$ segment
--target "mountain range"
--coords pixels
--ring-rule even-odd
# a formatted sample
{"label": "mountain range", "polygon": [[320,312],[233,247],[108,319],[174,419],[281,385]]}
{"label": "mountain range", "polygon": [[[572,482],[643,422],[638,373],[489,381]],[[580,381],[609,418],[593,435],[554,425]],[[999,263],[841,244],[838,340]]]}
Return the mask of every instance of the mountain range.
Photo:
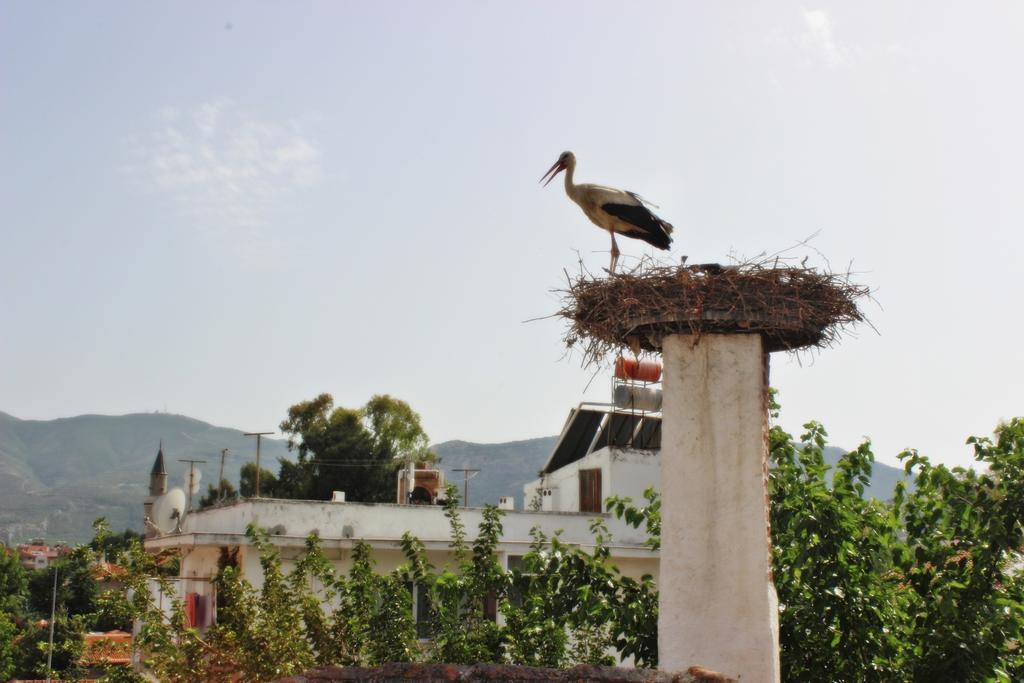
{"label": "mountain range", "polygon": [[[92,521],[103,515],[115,530],[129,528],[142,531],[142,503],[148,494],[149,474],[162,441],[169,487],[185,487],[188,467],[181,459],[206,460],[198,465],[200,490],[217,481],[221,448],[230,449],[225,462],[225,477],[237,484],[240,465],[255,457],[255,441],[238,430],[217,427],[185,416],[162,413],[143,413],[118,416],[87,415],[45,421],[21,420],[0,411],[0,541],[8,542],[40,537],[52,541],[80,542],[92,538]],[[275,459],[288,455],[284,441],[264,439],[261,448],[262,462],[276,471]]]}
{"label": "mountain range", "polygon": [[[238,430],[214,426],[189,417],[164,413],[141,413],[118,416],[87,415],[51,420],[22,420],[0,411],[0,542],[15,543],[38,537],[48,541],[83,542],[92,537],[92,521],[103,515],[114,530],[129,528],[142,531],[142,504],[148,493],[149,473],[161,443],[171,486],[186,486],[189,466],[181,460],[204,460],[195,466],[201,476],[195,501],[208,484],[217,482],[222,449],[228,449],[223,476],[237,485],[240,465],[255,459],[255,441]],[[433,446],[448,481],[457,484],[461,492],[468,482],[469,504],[496,503],[500,496],[515,496],[517,507],[523,506],[522,485],[536,478],[554,447],[557,436],[491,444],[449,441]],[[876,462],[868,495],[887,499],[903,471]],[[261,449],[262,467],[277,471],[276,459],[290,457],[284,440],[263,439]],[[842,449],[828,448],[825,457],[834,464]],[[459,469],[478,469],[469,480]]]}

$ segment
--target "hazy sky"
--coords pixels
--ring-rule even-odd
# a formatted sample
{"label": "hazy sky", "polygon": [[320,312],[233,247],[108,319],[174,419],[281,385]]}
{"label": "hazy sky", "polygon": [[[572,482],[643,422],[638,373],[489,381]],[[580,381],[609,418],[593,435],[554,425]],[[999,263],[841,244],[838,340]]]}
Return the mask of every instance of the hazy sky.
{"label": "hazy sky", "polygon": [[[836,444],[850,448],[867,434],[883,461],[910,445],[946,463],[967,464],[966,435],[989,433],[998,420],[1023,413],[1021,258],[1024,216],[1024,3],[909,3],[888,1],[851,3],[433,2],[3,2],[0,12],[0,409],[23,418],[165,410],[248,430],[275,429],[289,405],[325,391],[351,407],[385,391],[411,402],[434,440],[500,441],[555,434],[577,400],[606,400],[609,381],[581,368],[578,354],[563,358],[562,321],[523,322],[556,311],[564,269],[576,270],[577,250],[593,271],[607,264],[608,240],[554,184],[542,190],[536,181],[565,148],[580,159],[576,179],[630,188],[653,200],[677,230],[672,256],[703,262],[784,249],[809,235],[837,271],[851,264],[878,299],[865,308],[880,334],[865,327],[836,348],[801,358],[774,354],[771,381],[781,391],[784,427],[822,419]],[[652,250],[623,239],[623,264]]]}

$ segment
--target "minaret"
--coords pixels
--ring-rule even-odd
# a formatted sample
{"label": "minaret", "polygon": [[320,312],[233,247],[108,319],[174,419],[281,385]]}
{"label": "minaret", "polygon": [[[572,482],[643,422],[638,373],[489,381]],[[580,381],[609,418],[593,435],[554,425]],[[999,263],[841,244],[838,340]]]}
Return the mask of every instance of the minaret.
{"label": "minaret", "polygon": [[165,468],[161,439],[158,451],[150,476],[149,495],[144,502],[144,535],[146,539],[156,535],[156,531],[153,526],[145,521],[152,519],[152,509],[155,499],[167,492],[167,474]]}

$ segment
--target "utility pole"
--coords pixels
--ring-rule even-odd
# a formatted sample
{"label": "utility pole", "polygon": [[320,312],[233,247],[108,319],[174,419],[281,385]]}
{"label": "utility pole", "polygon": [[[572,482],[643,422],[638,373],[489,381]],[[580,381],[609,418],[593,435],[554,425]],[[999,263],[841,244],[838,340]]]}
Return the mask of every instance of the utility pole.
{"label": "utility pole", "polygon": [[55,612],[55,607],[57,591],[57,579],[59,571],[59,567],[54,563],[54,581],[51,608],[48,657],[47,662],[47,683],[51,683],[53,646],[54,636]]}
{"label": "utility pole", "polygon": [[190,467],[189,473],[188,492],[188,500],[186,509],[186,513],[192,509],[192,500],[193,490],[195,487],[195,463],[206,463],[206,460],[201,460],[179,459],[179,462],[184,462],[189,463]]}
{"label": "utility pole", "polygon": [[223,499],[224,465],[226,456],[230,450],[224,447],[220,452],[221,454],[220,467],[218,483],[218,501],[224,500]]}
{"label": "utility pole", "polygon": [[244,436],[255,436],[257,448],[256,453],[255,498],[260,498],[260,449],[262,436],[274,434],[274,432],[260,432],[258,433],[245,433]]}
{"label": "utility pole", "polygon": [[469,507],[468,483],[472,473],[473,477],[482,470],[475,468],[466,468],[464,469],[452,469],[453,472],[464,472],[464,509]]}

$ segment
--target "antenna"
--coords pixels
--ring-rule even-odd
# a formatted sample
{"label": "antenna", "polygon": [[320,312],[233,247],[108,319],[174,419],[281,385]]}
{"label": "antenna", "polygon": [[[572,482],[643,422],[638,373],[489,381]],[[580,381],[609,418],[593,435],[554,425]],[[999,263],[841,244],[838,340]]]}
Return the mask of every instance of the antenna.
{"label": "antenna", "polygon": [[224,447],[220,452],[221,454],[220,467],[218,483],[218,501],[223,500],[224,491],[223,490],[225,459],[230,450]]}
{"label": "antenna", "polygon": [[257,433],[244,433],[243,436],[255,436],[257,445],[256,458],[255,494],[255,498],[260,498],[260,448],[262,436],[267,435],[274,434],[274,432],[259,432]]}
{"label": "antenna", "polygon": [[[188,484],[188,494],[186,512],[190,511],[192,508],[192,495],[197,489],[199,480],[196,476],[195,465],[197,463],[205,463],[208,461],[204,460],[179,459],[179,462],[184,462],[189,463],[190,466]],[[199,474],[201,478],[201,472]]]}
{"label": "antenna", "polygon": [[482,470],[475,468],[459,468],[451,470],[454,472],[464,472],[464,508],[469,508],[469,488],[468,483],[471,478],[471,474],[474,476]]}

